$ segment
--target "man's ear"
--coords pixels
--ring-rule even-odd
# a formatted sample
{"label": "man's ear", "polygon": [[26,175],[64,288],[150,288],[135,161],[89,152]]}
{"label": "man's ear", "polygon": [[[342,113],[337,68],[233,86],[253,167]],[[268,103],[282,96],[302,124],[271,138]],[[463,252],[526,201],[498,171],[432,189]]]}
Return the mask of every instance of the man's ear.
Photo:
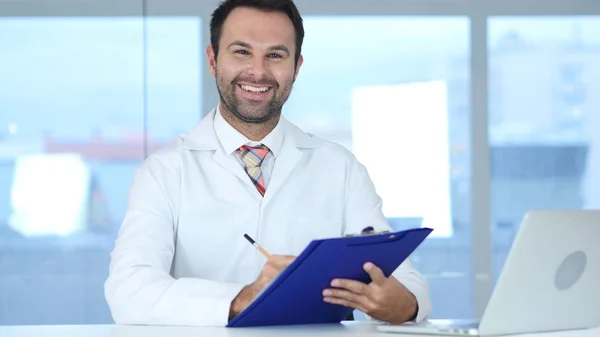
{"label": "man's ear", "polygon": [[298,61],[295,70],[294,81],[295,81],[298,75],[300,69],[303,63],[303,56],[301,55],[299,55]]}
{"label": "man's ear", "polygon": [[210,72],[213,77],[216,76],[216,58],[214,50],[212,45],[210,43],[206,48],[206,53]]}

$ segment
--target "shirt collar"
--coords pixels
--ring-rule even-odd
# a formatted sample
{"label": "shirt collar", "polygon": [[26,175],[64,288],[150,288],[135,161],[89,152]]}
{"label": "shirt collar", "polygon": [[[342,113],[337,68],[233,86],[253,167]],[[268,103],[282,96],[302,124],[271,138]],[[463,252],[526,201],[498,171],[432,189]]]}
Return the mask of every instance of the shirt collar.
{"label": "shirt collar", "polygon": [[244,145],[257,146],[255,145],[263,144],[269,148],[276,158],[281,148],[284,136],[283,129],[281,125],[283,123],[278,123],[272,131],[260,141],[256,142],[250,140],[230,125],[223,117],[220,110],[220,103],[216,109],[214,120],[214,130],[225,152],[229,154],[234,153],[239,148]]}

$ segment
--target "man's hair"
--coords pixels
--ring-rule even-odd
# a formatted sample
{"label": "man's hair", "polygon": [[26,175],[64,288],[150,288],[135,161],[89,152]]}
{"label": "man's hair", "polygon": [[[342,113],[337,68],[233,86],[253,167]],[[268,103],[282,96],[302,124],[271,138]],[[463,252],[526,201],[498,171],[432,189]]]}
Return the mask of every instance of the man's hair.
{"label": "man's hair", "polygon": [[300,56],[304,35],[303,20],[297,8],[292,0],[224,0],[213,13],[210,23],[210,37],[212,46],[216,57],[219,50],[220,40],[222,33],[222,26],[226,19],[233,10],[238,7],[245,7],[257,9],[262,11],[275,12],[280,12],[286,14],[291,21],[295,29],[296,40],[295,57],[296,66]]}

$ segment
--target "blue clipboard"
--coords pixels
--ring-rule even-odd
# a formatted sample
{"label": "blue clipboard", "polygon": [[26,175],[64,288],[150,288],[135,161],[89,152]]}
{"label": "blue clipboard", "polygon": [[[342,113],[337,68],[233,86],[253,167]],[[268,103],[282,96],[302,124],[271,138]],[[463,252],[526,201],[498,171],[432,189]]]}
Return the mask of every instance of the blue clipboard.
{"label": "blue clipboard", "polygon": [[297,258],[269,284],[246,309],[229,322],[228,327],[241,327],[339,323],[348,317],[354,309],[324,302],[322,291],[330,286],[330,282],[335,278],[343,278],[357,280],[366,283],[370,282],[370,277],[363,267],[366,262],[371,262],[381,268],[385,276],[389,277],[394,270],[421,244],[433,230],[429,228],[418,228],[395,232],[317,240],[313,240]]}

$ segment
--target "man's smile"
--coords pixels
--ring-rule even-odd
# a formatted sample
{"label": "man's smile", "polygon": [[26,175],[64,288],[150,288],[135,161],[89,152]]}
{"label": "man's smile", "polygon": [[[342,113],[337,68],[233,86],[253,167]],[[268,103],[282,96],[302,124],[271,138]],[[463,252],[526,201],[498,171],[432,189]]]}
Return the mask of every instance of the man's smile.
{"label": "man's smile", "polygon": [[237,85],[241,90],[241,96],[248,99],[256,101],[261,101],[266,99],[270,96],[270,92],[272,92],[272,86],[258,85],[242,84],[238,83]]}

